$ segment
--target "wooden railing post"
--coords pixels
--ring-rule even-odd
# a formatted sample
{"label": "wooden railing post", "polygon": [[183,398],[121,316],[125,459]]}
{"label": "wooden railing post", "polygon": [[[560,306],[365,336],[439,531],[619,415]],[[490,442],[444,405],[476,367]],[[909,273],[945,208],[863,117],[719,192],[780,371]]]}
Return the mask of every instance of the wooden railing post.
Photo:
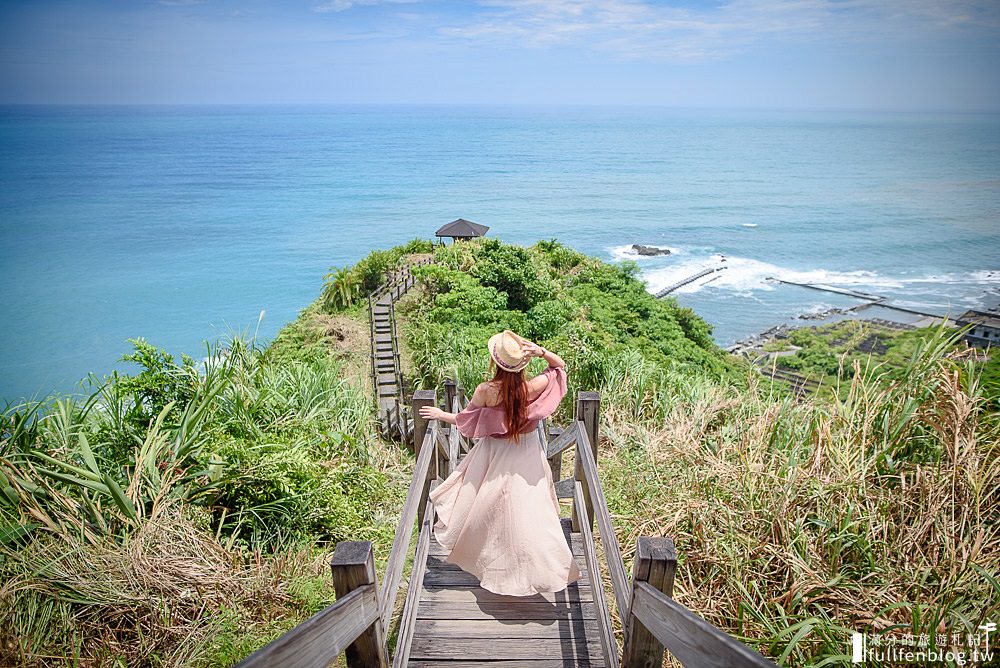
{"label": "wooden railing post", "polygon": [[[455,398],[457,385],[456,381],[452,379],[447,379],[444,383],[444,405],[443,409],[447,412],[453,412]],[[450,435],[453,426],[446,423],[441,426],[444,430],[445,434]],[[449,462],[449,474],[451,469],[456,464],[453,462]]]}
{"label": "wooden railing post", "polygon": [[[413,434],[413,451],[418,458],[424,442],[428,427],[428,421],[420,416],[419,409],[423,406],[436,406],[436,390],[416,390],[413,394],[412,404],[411,402],[414,423]],[[433,467],[428,467],[427,477],[423,483],[422,491],[417,508],[419,522],[423,521],[424,508],[429,493],[430,481],[434,476]],[[436,448],[437,444],[432,441],[428,447]]]}
{"label": "wooden railing post", "polygon": [[[672,591],[676,566],[676,551],[671,538],[642,536],[638,540],[633,569],[633,597],[636,582],[644,581],[668,596],[672,596]],[[621,668],[659,668],[663,660],[664,647],[636,617],[633,611],[629,609],[627,619],[623,619],[625,638],[622,656]]]}
{"label": "wooden railing post", "polygon": [[452,412],[453,402],[456,395],[456,381],[452,379],[448,379],[444,383],[445,402],[444,406],[444,410],[448,412]]}
{"label": "wooden railing post", "polygon": [[[579,391],[575,408],[575,421],[583,424],[576,425],[585,431],[589,438],[593,457],[596,464],[598,458],[599,440],[599,417],[600,393],[592,391]],[[592,530],[595,517],[591,493],[586,481],[580,458],[580,449],[577,448],[575,460],[574,475],[575,479],[582,480],[588,520]],[[579,519],[575,507],[571,518],[573,531],[579,531]]]}
{"label": "wooden railing post", "polygon": [[424,439],[428,424],[427,420],[421,417],[418,409],[423,406],[431,406],[435,405],[435,398],[436,392],[433,390],[414,390],[411,402],[411,409],[413,421],[413,439],[410,445],[415,455],[419,455],[419,451]]}
{"label": "wooden railing post", "polygon": [[[549,460],[553,481],[558,483],[562,478],[562,451]],[[556,426],[551,426],[548,428],[547,441],[551,442],[563,433],[563,428]]]}
{"label": "wooden railing post", "polygon": [[[376,573],[371,541],[342,541],[337,544],[331,563],[333,581],[338,601],[356,588],[370,584],[375,585],[377,591]],[[345,656],[348,668],[374,667],[385,668],[389,665],[386,642],[381,619],[376,615],[376,620],[345,649]]]}

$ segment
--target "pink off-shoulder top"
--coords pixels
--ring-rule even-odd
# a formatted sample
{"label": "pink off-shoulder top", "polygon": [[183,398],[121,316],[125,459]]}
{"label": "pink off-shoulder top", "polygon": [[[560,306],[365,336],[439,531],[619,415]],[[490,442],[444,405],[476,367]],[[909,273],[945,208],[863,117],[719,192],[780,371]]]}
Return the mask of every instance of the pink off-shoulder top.
{"label": "pink off-shoulder top", "polygon": [[[505,419],[505,412],[503,404],[492,406],[477,406],[470,401],[462,411],[456,414],[456,425],[460,433],[468,438],[478,438],[486,436],[504,437],[508,435]],[[567,376],[564,368],[550,366],[541,373],[550,377],[544,390],[528,404],[526,425],[520,433],[528,433],[537,427],[538,422],[554,412],[567,391]]]}

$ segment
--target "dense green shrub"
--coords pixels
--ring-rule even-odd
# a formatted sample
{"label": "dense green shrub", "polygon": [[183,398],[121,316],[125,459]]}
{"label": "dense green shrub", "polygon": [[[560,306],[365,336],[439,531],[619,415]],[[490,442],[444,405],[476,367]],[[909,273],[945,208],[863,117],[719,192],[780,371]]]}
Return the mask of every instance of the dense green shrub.
{"label": "dense green shrub", "polygon": [[548,263],[554,271],[554,275],[573,268],[577,266],[588,257],[584,254],[565,246],[556,240],[552,239],[538,241],[536,246],[545,256]]}
{"label": "dense green shrub", "polygon": [[505,244],[495,239],[484,239],[476,245],[475,262],[469,273],[484,287],[491,287],[507,295],[507,307],[513,310],[528,311],[536,302],[551,298],[552,288],[536,268],[535,257],[526,250],[517,246]]}
{"label": "dense green shrub", "polygon": [[386,281],[389,271],[398,267],[403,256],[411,254],[432,253],[435,247],[432,241],[424,239],[413,239],[407,243],[387,249],[375,249],[351,267],[331,267],[330,271],[324,278],[324,285],[319,302],[326,312],[333,313],[350,307],[359,300],[367,297]]}
{"label": "dense green shrub", "polygon": [[[571,389],[586,389],[603,386],[609,372],[603,360],[626,351],[638,351],[662,369],[678,366],[739,382],[738,365],[720,351],[711,338],[711,327],[688,309],[680,307],[672,300],[657,300],[646,289],[634,261],[612,266],[568,248],[551,239],[525,249],[493,239],[482,239],[436,248],[434,264],[414,271],[423,290],[419,298],[400,305],[396,310],[414,317],[403,334],[415,360],[414,376],[423,386],[435,386],[451,375],[469,387],[474,387],[488,371],[485,343],[493,333],[509,328],[561,354],[571,370]],[[529,370],[544,367],[544,363],[535,360]]]}

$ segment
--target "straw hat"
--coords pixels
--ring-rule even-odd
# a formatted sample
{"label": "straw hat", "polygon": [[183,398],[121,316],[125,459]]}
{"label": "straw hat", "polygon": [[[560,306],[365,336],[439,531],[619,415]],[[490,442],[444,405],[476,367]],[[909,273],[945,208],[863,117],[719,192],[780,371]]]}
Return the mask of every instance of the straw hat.
{"label": "straw hat", "polygon": [[488,346],[492,358],[499,368],[509,372],[518,372],[526,367],[531,360],[531,356],[522,349],[522,343],[526,340],[508,329],[489,337]]}

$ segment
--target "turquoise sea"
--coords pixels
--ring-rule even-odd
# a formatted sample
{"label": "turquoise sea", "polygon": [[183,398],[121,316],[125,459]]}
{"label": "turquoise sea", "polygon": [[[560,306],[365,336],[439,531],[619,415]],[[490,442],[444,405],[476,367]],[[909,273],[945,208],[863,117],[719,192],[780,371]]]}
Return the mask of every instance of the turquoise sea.
{"label": "turquoise sea", "polygon": [[330,266],[353,263],[374,249],[429,235],[458,216],[490,226],[489,235],[522,245],[553,237],[607,261],[634,257],[626,250],[633,242],[671,248],[670,256],[638,260],[651,291],[724,260],[728,269],[675,293],[715,326],[716,339],[723,345],[810,311],[857,304],[856,299],[765,281],[769,277],[839,286],[885,295],[901,305],[941,314],[1000,302],[1000,116],[629,109],[378,107],[5,107],[0,112],[0,401],[55,391],[72,391],[88,372],[108,373],[129,348],[126,338],[140,336],[173,352],[203,356],[202,341],[256,326],[261,310],[260,338],[270,338],[316,296]]}

